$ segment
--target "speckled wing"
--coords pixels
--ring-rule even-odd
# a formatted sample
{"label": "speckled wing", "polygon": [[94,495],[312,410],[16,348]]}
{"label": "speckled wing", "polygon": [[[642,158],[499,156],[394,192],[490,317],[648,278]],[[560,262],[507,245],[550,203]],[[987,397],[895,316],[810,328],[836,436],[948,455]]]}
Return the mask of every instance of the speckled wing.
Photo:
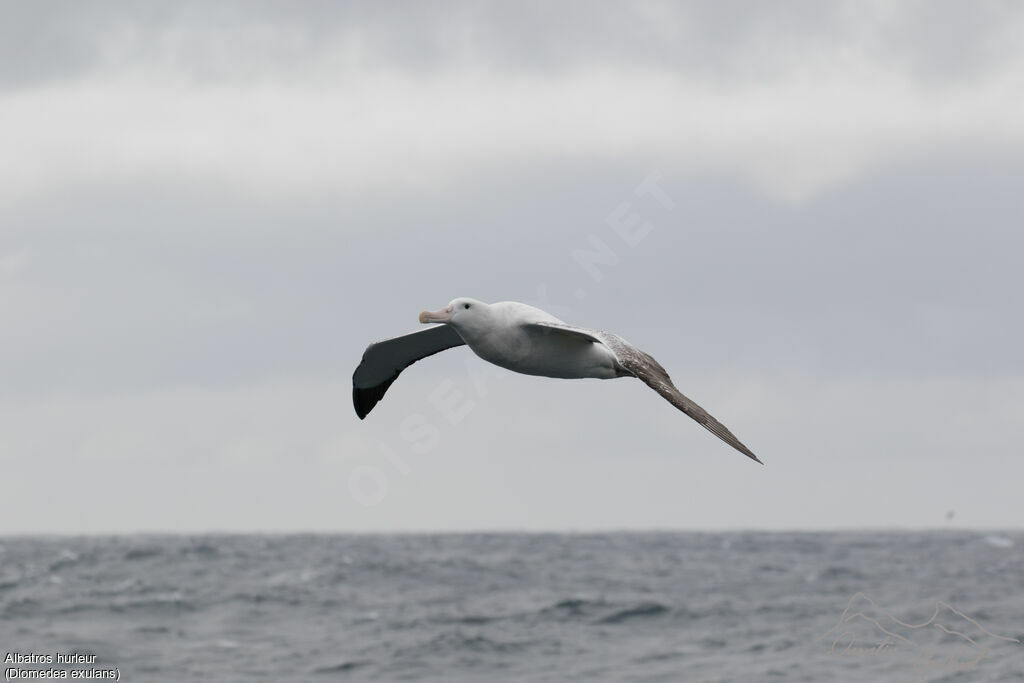
{"label": "speckled wing", "polygon": [[695,420],[726,443],[758,463],[764,463],[722,424],[699,405],[681,393],[675,386],[666,370],[651,356],[633,346],[620,337],[611,333],[572,326],[563,323],[539,322],[533,325],[577,335],[602,344],[612,351],[624,371],[624,375],[629,374],[635,376],[657,392],[674,406]]}
{"label": "speckled wing", "polygon": [[422,359],[447,349],[466,343],[451,326],[443,324],[406,335],[374,343],[367,347],[360,363],[353,374],[353,402],[357,416],[362,420],[381,399],[390,386],[405,368]]}

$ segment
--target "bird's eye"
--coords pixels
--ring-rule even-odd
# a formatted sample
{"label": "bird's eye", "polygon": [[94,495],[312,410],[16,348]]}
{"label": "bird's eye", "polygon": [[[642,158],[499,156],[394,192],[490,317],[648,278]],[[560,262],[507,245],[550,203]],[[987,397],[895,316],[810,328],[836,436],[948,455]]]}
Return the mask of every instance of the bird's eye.
{"label": "bird's eye", "polygon": [[470,308],[470,304],[467,303],[463,305],[465,309],[469,309]]}

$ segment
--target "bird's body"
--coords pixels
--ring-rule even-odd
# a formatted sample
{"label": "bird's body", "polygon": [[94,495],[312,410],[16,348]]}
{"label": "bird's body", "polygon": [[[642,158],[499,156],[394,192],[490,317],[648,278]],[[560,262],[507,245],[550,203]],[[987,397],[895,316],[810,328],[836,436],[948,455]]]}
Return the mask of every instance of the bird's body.
{"label": "bird's body", "polygon": [[463,324],[455,328],[468,347],[482,359],[509,370],[523,374],[566,379],[596,378],[607,379],[617,377],[617,362],[613,353],[605,346],[576,336],[552,334],[534,325],[549,323],[565,325],[563,321],[537,308],[517,302],[499,302],[488,306],[472,324]]}
{"label": "bird's body", "polygon": [[482,359],[509,370],[524,374],[566,379],[636,377],[721,439],[757,462],[762,462],[722,424],[677,389],[665,369],[653,358],[614,334],[572,326],[535,307],[516,302],[487,303],[460,297],[439,311],[420,313],[420,323],[442,323],[437,327],[372,344],[366,350],[353,376],[353,401],[358,416],[363,419],[382,397],[390,385],[407,366],[434,353],[465,344]]}

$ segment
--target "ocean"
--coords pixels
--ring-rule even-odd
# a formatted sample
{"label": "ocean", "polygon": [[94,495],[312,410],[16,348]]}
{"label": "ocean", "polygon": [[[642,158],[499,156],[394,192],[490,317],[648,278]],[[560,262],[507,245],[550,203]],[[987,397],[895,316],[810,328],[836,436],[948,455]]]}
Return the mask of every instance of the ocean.
{"label": "ocean", "polygon": [[1020,532],[792,532],[537,534],[286,535],[140,535],[101,537],[0,537],[0,651],[7,680],[101,679],[112,676],[125,681],[741,681],[1024,681],[1024,535]]}

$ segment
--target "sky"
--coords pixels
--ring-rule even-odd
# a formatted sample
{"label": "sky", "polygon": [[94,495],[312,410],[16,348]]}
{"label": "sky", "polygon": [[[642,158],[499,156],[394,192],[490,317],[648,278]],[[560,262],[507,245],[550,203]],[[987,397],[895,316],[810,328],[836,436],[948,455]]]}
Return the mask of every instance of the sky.
{"label": "sky", "polygon": [[[1020,527],[1024,519],[1024,381],[1021,254],[1024,250],[1024,5],[1007,2],[830,2],[420,3],[228,2],[2,3],[0,18],[0,533]],[[351,376],[367,343],[419,329],[417,314],[459,297],[530,302],[574,324],[615,332],[656,357],[684,392],[722,421],[767,464],[763,467],[736,453],[637,381],[561,380],[520,376],[487,365],[462,347],[409,367],[364,422],[351,407]]]}

